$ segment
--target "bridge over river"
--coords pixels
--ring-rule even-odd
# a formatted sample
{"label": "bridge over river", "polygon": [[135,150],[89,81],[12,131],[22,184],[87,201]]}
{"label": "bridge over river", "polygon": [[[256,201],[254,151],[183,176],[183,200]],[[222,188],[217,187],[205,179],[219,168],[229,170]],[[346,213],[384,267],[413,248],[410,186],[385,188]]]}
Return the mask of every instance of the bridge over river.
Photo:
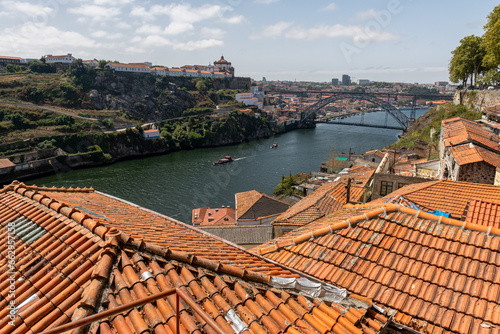
{"label": "bridge over river", "polygon": [[[275,94],[293,94],[301,98],[315,96],[319,98],[317,102],[301,110],[301,123],[306,123],[310,122],[336,124],[353,125],[397,129],[406,131],[409,125],[415,118],[416,101],[422,99],[433,101],[439,100],[452,101],[454,95],[429,94],[417,95],[419,94],[396,93],[373,93],[369,92],[327,91],[266,91],[266,94],[274,93]],[[339,100],[350,99],[366,101],[379,108],[364,111],[354,112],[334,113],[326,117],[317,117],[326,106]],[[364,114],[372,112],[386,112],[385,123],[382,125],[370,124],[364,123]],[[402,98],[412,101],[410,117],[405,114],[398,108],[388,101],[392,99],[396,100]],[[340,121],[340,119],[356,115],[361,115],[359,122],[350,122]],[[387,120],[389,116],[397,122],[398,126],[388,125]]]}

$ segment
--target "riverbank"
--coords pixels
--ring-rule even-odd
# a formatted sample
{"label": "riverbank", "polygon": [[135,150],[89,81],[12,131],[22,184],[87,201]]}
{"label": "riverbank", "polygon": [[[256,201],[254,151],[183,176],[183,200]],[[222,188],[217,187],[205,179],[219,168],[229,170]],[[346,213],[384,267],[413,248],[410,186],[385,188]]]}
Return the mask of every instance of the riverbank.
{"label": "riverbank", "polygon": [[[225,136],[208,136],[204,138],[195,131],[179,131],[179,124],[174,123],[171,127],[176,129],[171,131],[176,137],[172,136],[167,130],[161,138],[145,139],[142,129],[128,129],[124,131],[109,133],[98,133],[76,134],[67,136],[45,137],[34,140],[25,141],[16,145],[4,145],[0,150],[16,152],[9,156],[10,160],[17,162],[15,166],[6,168],[0,168],[0,184],[7,184],[15,180],[29,180],[48,175],[65,173],[72,170],[97,167],[112,164],[123,161],[167,154],[184,150],[191,150],[197,148],[210,148],[228,146],[265,138],[295,130],[299,127],[299,123],[282,123],[254,120],[243,114],[233,114],[229,122],[224,123],[219,132]],[[52,146],[53,156],[46,157],[51,154],[45,149],[44,158],[39,159],[41,149],[38,149],[41,143],[48,143]],[[191,122],[200,117],[194,117]],[[161,127],[167,127],[161,123]]]}
{"label": "riverbank", "polygon": [[[349,147],[354,152],[364,152],[368,150],[387,146],[395,141],[400,131],[387,129],[372,131],[360,127],[324,124],[320,124],[314,129],[300,129],[234,145],[179,151],[151,157],[124,161],[100,167],[79,169],[30,181],[31,184],[61,187],[91,187],[185,222],[191,222],[191,209],[202,207],[235,206],[235,193],[247,191],[252,189],[272,195],[273,189],[282,177],[301,172],[309,172],[317,170],[323,161],[327,160],[333,146],[340,152],[349,152]],[[212,162],[226,155],[234,156],[236,161],[220,166],[213,166]],[[269,148],[275,141],[280,145],[273,149]],[[383,123],[384,116],[382,113],[379,117]]]}

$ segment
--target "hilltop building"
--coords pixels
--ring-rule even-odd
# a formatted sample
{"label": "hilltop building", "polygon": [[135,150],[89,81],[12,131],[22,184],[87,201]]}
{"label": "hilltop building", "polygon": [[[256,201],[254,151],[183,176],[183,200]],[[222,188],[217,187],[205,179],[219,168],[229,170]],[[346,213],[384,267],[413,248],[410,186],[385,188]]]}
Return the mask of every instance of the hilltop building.
{"label": "hilltop building", "polygon": [[68,55],[51,55],[51,54],[44,56],[45,62],[47,63],[51,63],[68,64],[72,63],[72,62],[77,59],[73,57],[71,53],[66,54]]}

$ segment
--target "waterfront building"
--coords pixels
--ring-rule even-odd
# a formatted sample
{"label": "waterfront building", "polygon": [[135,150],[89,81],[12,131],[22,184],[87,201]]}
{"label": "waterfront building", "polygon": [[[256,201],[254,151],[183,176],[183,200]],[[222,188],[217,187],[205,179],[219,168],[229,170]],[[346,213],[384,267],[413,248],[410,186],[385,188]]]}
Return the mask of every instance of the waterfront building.
{"label": "waterfront building", "polygon": [[153,129],[145,130],[144,129],[143,135],[144,139],[157,139],[160,137],[160,133],[158,129],[154,128]]}
{"label": "waterfront building", "polygon": [[44,56],[44,58],[46,63],[56,63],[69,64],[73,62],[73,61],[77,59],[73,57],[71,53],[66,54],[68,55],[49,55],[51,54]]}

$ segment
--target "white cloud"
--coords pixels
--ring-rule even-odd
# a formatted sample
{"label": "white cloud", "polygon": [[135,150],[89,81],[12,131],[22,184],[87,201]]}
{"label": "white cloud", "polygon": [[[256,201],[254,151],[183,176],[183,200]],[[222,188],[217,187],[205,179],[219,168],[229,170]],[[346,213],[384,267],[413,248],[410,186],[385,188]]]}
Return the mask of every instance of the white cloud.
{"label": "white cloud", "polygon": [[375,18],[378,14],[380,12],[376,10],[372,8],[364,11],[357,12],[355,16],[356,16],[357,19],[362,20],[367,20]]}
{"label": "white cloud", "polygon": [[100,44],[96,43],[94,40],[74,31],[62,31],[55,27],[38,24],[27,23],[21,26],[0,30],[0,54],[4,54],[41,55],[49,53],[63,52],[65,53],[75,51],[75,49],[95,48],[99,48]]}
{"label": "white cloud", "polygon": [[174,50],[175,49],[187,51],[193,51],[205,49],[209,48],[214,47],[222,46],[224,43],[223,41],[214,39],[204,39],[206,40],[191,41],[184,43],[178,43],[173,45]]}
{"label": "white cloud", "polygon": [[238,24],[244,21],[245,19],[243,15],[236,15],[238,16],[233,16],[228,18],[222,17],[221,20],[222,22],[230,24]]}
{"label": "white cloud", "polygon": [[148,35],[151,34],[161,34],[163,31],[162,27],[158,25],[155,25],[145,24],[143,25],[137,29],[136,28],[136,33]]}
{"label": "white cloud", "polygon": [[251,39],[284,37],[289,39],[304,40],[314,40],[322,38],[340,38],[344,37],[351,38],[356,42],[366,42],[377,41],[396,40],[402,37],[399,35],[384,31],[380,29],[374,29],[370,26],[352,25],[347,26],[342,24],[328,25],[321,25],[310,28],[306,28],[299,26],[293,27],[291,22],[282,21],[272,25],[264,27],[259,34],[250,36]]}
{"label": "white cloud", "polygon": [[182,33],[194,30],[194,25],[188,22],[182,22],[174,21],[165,27],[164,32],[165,34],[170,35],[178,35]]}
{"label": "white cloud", "polygon": [[123,37],[123,34],[119,33],[112,33],[108,31],[102,30],[98,30],[91,33],[91,36],[97,38],[115,39],[119,39]]}
{"label": "white cloud", "polygon": [[261,32],[256,35],[252,35],[250,39],[268,38],[272,38],[279,37],[292,25],[292,22],[289,22],[281,21],[273,25],[264,26],[264,27]]}
{"label": "white cloud", "polygon": [[118,1],[114,0],[93,0],[93,2],[95,5],[114,6],[121,6],[132,3],[135,1],[133,0],[122,0]]}
{"label": "white cloud", "polygon": [[274,3],[280,1],[278,0],[256,0],[253,2],[261,4],[269,4]]}
{"label": "white cloud", "polygon": [[223,30],[218,28],[209,28],[205,27],[201,29],[201,34],[204,36],[212,38],[218,38],[223,37],[226,33],[227,32]]}
{"label": "white cloud", "polygon": [[156,19],[161,16],[167,16],[170,20],[163,33],[171,35],[176,35],[191,31],[195,29],[194,24],[200,22],[217,20],[224,23],[235,24],[243,22],[245,18],[241,15],[225,16],[233,10],[228,6],[224,6],[207,4],[197,7],[184,3],[180,4],[154,5],[149,8],[138,6],[133,7],[130,13],[131,16],[140,18],[146,21],[151,21]]}
{"label": "white cloud", "polygon": [[337,5],[333,2],[331,3],[321,9],[324,11],[333,11],[337,9]]}
{"label": "white cloud", "polygon": [[108,20],[116,17],[121,14],[121,10],[116,7],[107,7],[96,5],[91,4],[87,4],[74,8],[69,8],[67,12],[74,14],[82,16],[78,19],[81,20],[89,19],[93,21],[97,21]]}
{"label": "white cloud", "polygon": [[55,11],[53,8],[36,4],[31,4],[33,3],[25,2],[8,0],[0,1],[0,6],[4,8],[4,11],[0,12],[1,15],[9,15],[13,13],[21,13],[26,16],[34,17],[41,16],[46,16],[51,14]]}
{"label": "white cloud", "polygon": [[169,40],[163,37],[156,35],[150,35],[146,37],[142,43],[144,45],[149,47],[153,47],[158,46],[158,47],[163,46],[168,46],[172,45],[172,42]]}

